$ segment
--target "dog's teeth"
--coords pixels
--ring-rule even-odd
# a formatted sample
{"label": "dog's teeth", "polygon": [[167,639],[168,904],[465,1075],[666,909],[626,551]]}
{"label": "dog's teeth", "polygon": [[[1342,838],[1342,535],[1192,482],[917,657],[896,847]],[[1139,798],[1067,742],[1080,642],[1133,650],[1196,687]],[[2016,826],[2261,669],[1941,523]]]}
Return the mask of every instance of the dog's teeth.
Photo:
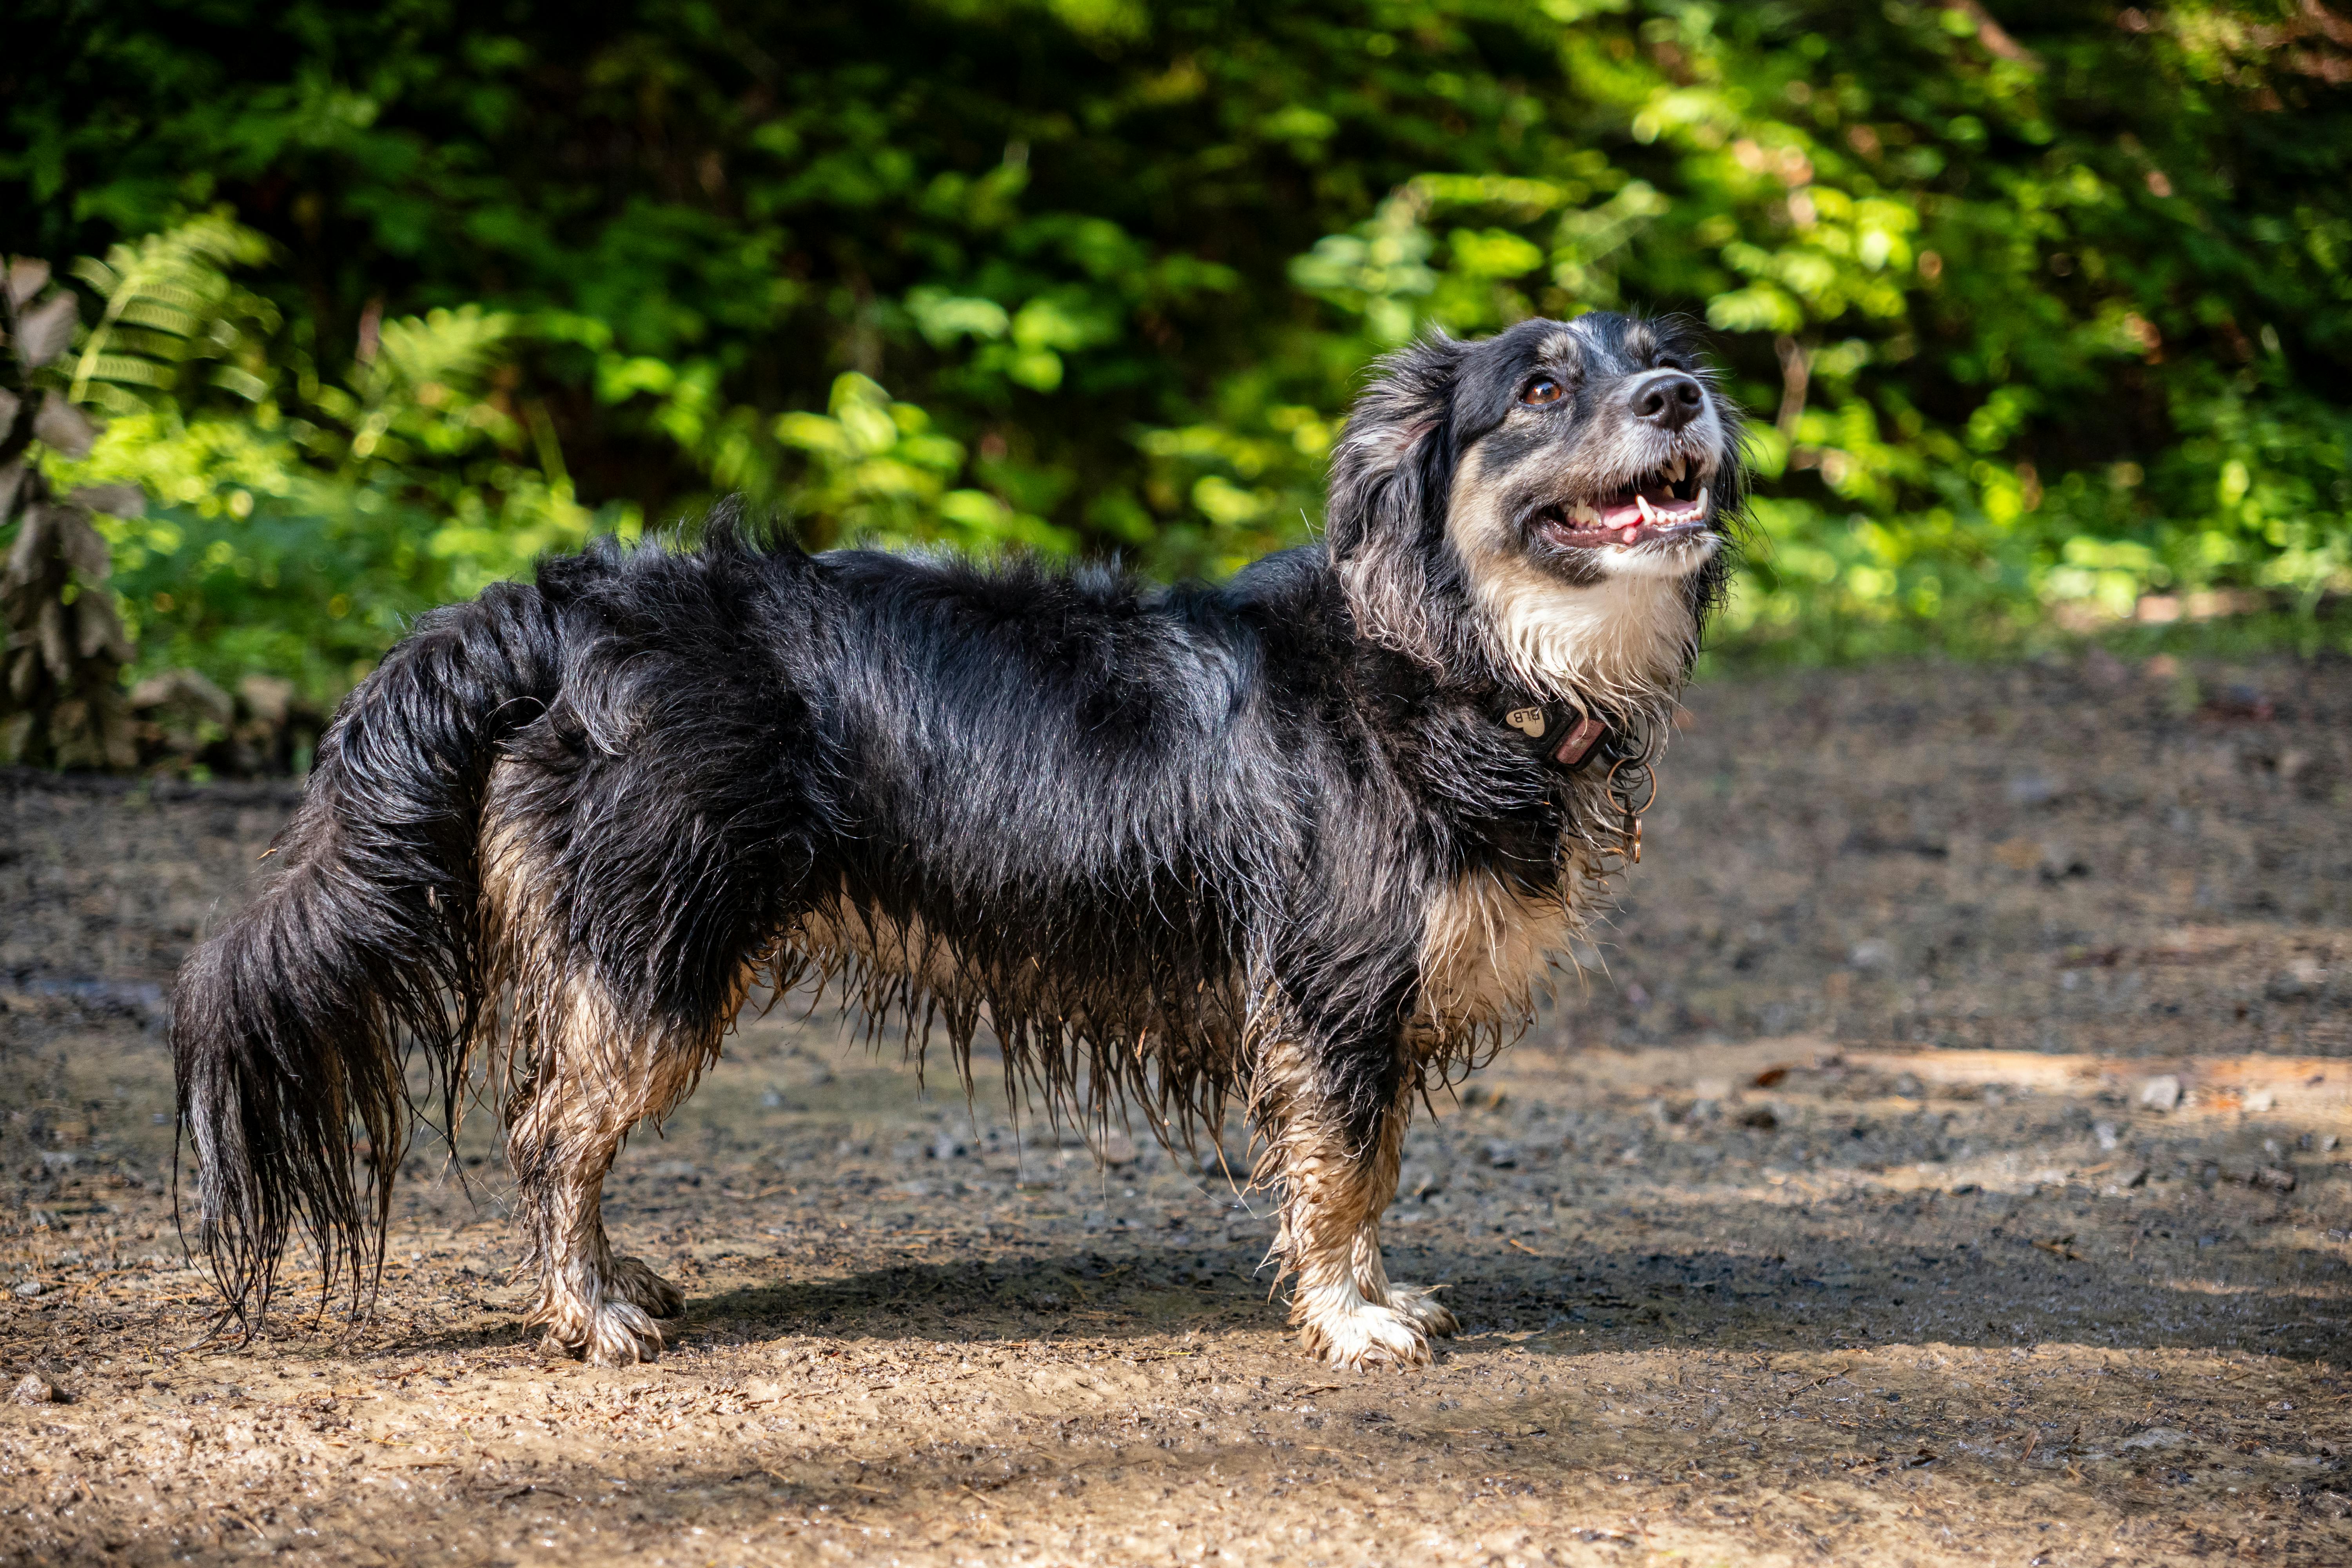
{"label": "dog's teeth", "polygon": [[1669,483],[1678,484],[1683,480],[1685,474],[1685,459],[1677,455],[1663,468],[1662,472]]}
{"label": "dog's teeth", "polygon": [[1706,514],[1709,504],[1709,488],[1703,484],[1697,493],[1692,510],[1695,517],[1702,518]]}
{"label": "dog's teeth", "polygon": [[1637,493],[1634,500],[1643,522],[1655,526],[1660,521],[1660,515],[1654,507],[1643,496]]}
{"label": "dog's teeth", "polygon": [[1579,500],[1570,510],[1570,519],[1572,523],[1580,527],[1597,526],[1602,521],[1598,510],[1588,501]]}

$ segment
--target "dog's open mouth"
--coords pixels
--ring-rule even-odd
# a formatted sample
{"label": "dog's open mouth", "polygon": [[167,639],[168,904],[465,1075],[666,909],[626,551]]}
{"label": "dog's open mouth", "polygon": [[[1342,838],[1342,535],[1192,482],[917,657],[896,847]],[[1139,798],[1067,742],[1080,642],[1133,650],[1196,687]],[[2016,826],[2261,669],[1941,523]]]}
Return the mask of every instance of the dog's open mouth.
{"label": "dog's open mouth", "polygon": [[1673,540],[1706,530],[1713,502],[1697,461],[1677,457],[1663,467],[1614,491],[1597,498],[1553,503],[1539,510],[1531,521],[1534,530],[1550,542],[1590,549]]}

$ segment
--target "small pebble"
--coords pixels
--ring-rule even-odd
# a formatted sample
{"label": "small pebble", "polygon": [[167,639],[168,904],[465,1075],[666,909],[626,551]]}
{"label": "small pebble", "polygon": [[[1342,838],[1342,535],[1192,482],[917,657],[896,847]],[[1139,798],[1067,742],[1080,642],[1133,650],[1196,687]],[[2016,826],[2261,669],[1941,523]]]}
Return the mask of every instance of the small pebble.
{"label": "small pebble", "polygon": [[2169,1112],[2179,1106],[2182,1098],[2182,1088],[2179,1079],[2173,1075],[2163,1075],[2145,1081],[2139,1090],[2138,1104],[2163,1112]]}
{"label": "small pebble", "polygon": [[57,1388],[36,1373],[27,1373],[12,1390],[11,1398],[14,1403],[27,1405],[43,1405],[61,1402]]}

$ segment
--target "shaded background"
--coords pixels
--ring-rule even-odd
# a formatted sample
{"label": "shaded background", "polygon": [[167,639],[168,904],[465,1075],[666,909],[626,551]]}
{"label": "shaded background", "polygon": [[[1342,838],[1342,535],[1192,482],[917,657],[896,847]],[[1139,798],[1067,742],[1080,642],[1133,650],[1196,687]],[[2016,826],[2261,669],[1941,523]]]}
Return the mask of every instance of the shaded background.
{"label": "shaded background", "polygon": [[[0,78],[0,243],[52,261],[79,300],[72,345],[33,380],[108,420],[86,458],[43,458],[58,488],[136,484],[96,497],[132,677],[192,667],[222,689],[259,674],[317,706],[348,688],[415,614],[604,530],[637,534],[740,490],[818,545],[862,537],[1120,555],[1156,573],[1215,574],[1310,533],[1334,427],[1370,361],[1423,329],[1483,333],[1531,313],[1681,310],[1710,322],[1766,477],[1723,647],[1806,661],[1927,648],[1997,653],[2118,626],[2156,640],[2221,616],[2253,642],[2338,646],[2352,563],[2352,21],[2313,0],[2172,5],[1310,0],[1149,6],[1125,0],[824,5],[38,0],[16,11]],[[272,704],[268,692],[189,721],[230,730]]]}

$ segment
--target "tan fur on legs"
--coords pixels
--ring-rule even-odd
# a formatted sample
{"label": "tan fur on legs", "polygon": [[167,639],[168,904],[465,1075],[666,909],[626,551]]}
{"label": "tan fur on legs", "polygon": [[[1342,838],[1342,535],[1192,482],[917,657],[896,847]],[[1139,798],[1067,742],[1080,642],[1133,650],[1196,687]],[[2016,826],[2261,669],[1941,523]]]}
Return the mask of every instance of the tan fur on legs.
{"label": "tan fur on legs", "polygon": [[1435,1299],[1435,1292],[1444,1287],[1423,1287],[1391,1281],[1388,1287],[1390,1309],[1418,1325],[1428,1334],[1434,1337],[1452,1337],[1459,1331],[1459,1323],[1454,1314]]}
{"label": "tan fur on legs", "polygon": [[1337,1365],[1425,1365],[1431,1359],[1429,1337],[1455,1332],[1456,1320],[1423,1288],[1391,1283],[1387,1279],[1379,1244],[1379,1217],[1393,1196],[1410,1102],[1402,1095],[1363,1147],[1352,1147],[1320,1109],[1309,1089],[1310,1070],[1298,1047],[1285,1041],[1270,1047],[1253,1100],[1252,1115],[1266,1142],[1259,1171],[1271,1177],[1280,1192],[1281,1228],[1275,1250],[1286,1273],[1294,1277],[1291,1316],[1308,1352]]}
{"label": "tan fur on legs", "polygon": [[511,991],[511,1019],[499,1055],[513,1089],[506,1107],[508,1149],[541,1292],[527,1321],[546,1328],[549,1343],[604,1366],[654,1360],[665,1343],[654,1319],[678,1315],[685,1304],[681,1293],[638,1259],[614,1256],[601,1217],[602,1184],[628,1133],[642,1120],[661,1118],[684,1099],[715,1055],[733,1008],[707,1029],[688,1037],[627,1022],[577,955],[561,942],[546,905],[547,876],[501,802],[518,780],[509,763],[494,770],[484,845],[485,930],[498,983]]}
{"label": "tan fur on legs", "polygon": [[614,1257],[605,1282],[605,1298],[627,1302],[656,1319],[673,1319],[683,1315],[685,1300],[679,1289],[654,1272],[649,1266],[635,1257]]}
{"label": "tan fur on legs", "polygon": [[509,1129],[509,1152],[541,1289],[527,1321],[546,1328],[548,1343],[603,1366],[656,1360],[665,1342],[653,1316],[673,1314],[684,1304],[678,1292],[637,1259],[614,1257],[601,1219],[601,1185],[628,1131],[649,1109],[650,1071],[626,1069],[625,1058],[658,1058],[659,1047],[625,1037],[593,984],[582,982],[567,1015],[551,1033],[553,1048],[541,1054],[531,1090]]}

